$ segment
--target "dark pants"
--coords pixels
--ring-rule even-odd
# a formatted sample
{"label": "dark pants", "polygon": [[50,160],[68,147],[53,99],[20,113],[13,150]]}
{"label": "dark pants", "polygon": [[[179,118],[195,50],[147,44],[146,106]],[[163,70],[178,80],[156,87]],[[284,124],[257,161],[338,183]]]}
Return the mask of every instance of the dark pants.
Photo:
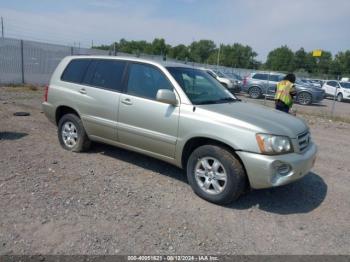
{"label": "dark pants", "polygon": [[275,104],[275,108],[278,110],[288,113],[289,113],[289,108],[290,110],[289,106],[286,105],[286,104],[279,100],[277,100]]}

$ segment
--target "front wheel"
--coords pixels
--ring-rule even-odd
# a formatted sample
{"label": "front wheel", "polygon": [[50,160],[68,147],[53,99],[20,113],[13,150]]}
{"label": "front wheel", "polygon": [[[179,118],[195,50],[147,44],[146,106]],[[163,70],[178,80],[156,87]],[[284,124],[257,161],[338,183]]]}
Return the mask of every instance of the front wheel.
{"label": "front wheel", "polygon": [[298,94],[297,99],[298,103],[302,105],[310,105],[312,102],[312,95],[306,92],[302,92]]}
{"label": "front wheel", "polygon": [[343,101],[343,97],[342,93],[339,93],[337,96],[337,100],[338,102],[342,102]]}
{"label": "front wheel", "polygon": [[199,147],[193,151],[188,160],[187,165],[187,175],[189,183],[196,194],[208,201],[218,204],[227,204],[237,199],[245,190],[247,179],[243,167],[236,157],[226,149],[222,147],[214,145],[205,145]]}
{"label": "front wheel", "polygon": [[249,96],[254,99],[257,99],[261,97],[262,96],[262,92],[260,88],[258,87],[254,87],[256,86],[252,87],[251,87],[248,92]]}

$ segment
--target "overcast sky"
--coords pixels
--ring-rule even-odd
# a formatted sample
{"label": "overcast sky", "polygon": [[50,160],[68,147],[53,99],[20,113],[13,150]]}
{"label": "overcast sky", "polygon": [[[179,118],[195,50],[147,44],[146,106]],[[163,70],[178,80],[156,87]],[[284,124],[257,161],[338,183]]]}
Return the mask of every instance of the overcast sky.
{"label": "overcast sky", "polygon": [[145,40],[150,41],[157,37],[164,38],[169,44],[174,45],[182,43],[186,44],[202,39],[212,39],[216,44],[223,43],[227,44],[237,42],[245,45],[249,45],[259,54],[258,59],[264,61],[269,51],[282,45],[287,45],[295,51],[303,46],[308,52],[318,48],[330,51],[334,54],[343,50],[350,49],[350,0],[344,0],[244,0],[116,0],[0,0],[0,16],[4,17],[5,36],[74,45],[80,42],[82,46],[90,46],[92,40],[97,44],[109,44],[114,41],[123,38],[130,40]]}

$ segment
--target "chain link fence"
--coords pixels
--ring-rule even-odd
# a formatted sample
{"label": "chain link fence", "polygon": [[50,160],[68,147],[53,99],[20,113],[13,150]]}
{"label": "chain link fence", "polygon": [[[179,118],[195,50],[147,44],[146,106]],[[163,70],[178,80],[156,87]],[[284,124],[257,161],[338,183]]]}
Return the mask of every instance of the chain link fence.
{"label": "chain link fence", "polygon": [[[49,83],[51,75],[60,61],[65,57],[71,55],[111,55],[137,57],[158,61],[164,60],[164,56],[143,54],[130,54],[119,52],[115,52],[112,50],[105,50],[86,48],[82,48],[60,45],[44,43],[34,41],[22,40],[7,38],[0,38],[0,84],[34,84],[43,85]],[[170,59],[166,59],[169,61],[191,65],[195,67],[203,67],[215,69],[218,69],[224,72],[230,72],[235,73],[241,76],[245,76],[252,72],[256,72],[257,70],[242,69],[195,63]]]}

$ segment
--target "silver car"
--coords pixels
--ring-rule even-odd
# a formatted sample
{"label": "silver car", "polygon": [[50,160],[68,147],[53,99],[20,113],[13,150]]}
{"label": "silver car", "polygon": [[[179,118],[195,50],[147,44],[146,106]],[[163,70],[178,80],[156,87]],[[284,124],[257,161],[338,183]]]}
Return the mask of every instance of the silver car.
{"label": "silver car", "polygon": [[[263,96],[274,98],[275,94],[277,83],[281,81],[285,75],[277,73],[261,73],[252,73],[245,78],[243,82],[243,86],[242,90],[247,93],[248,93],[251,98],[257,99]],[[309,105],[313,103],[318,103],[323,100],[325,92],[320,88],[315,87],[311,85],[303,83],[301,80],[297,79],[295,85],[297,93],[295,100],[300,104],[305,105]]]}
{"label": "silver car", "polygon": [[132,58],[85,56],[63,58],[53,74],[45,93],[45,99],[42,105],[46,116],[58,127],[58,139],[63,148],[69,151],[80,152],[88,149],[92,140],[131,150],[163,160],[186,170],[189,183],[196,194],[209,201],[220,204],[226,204],[236,199],[249,188],[257,189],[281,186],[301,178],[309,172],[315,161],[317,148],[310,137],[309,129],[305,122],[291,115],[261,106],[242,102],[210,76],[201,70],[179,64],[162,63]]}

